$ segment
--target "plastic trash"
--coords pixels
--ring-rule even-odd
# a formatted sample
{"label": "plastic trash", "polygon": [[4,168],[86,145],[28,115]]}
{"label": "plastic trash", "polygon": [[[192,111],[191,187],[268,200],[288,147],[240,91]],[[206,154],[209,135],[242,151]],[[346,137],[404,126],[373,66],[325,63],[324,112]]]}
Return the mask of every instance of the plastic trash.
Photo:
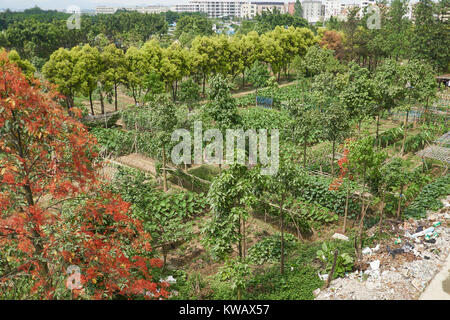
{"label": "plastic trash", "polygon": [[370,268],[375,271],[378,270],[379,270],[380,264],[380,260],[375,260],[375,261],[368,263],[370,264]]}
{"label": "plastic trash", "polygon": [[391,254],[394,259],[395,259],[395,256],[399,254],[403,254],[404,252],[404,250],[402,249],[396,249],[392,250],[389,246],[386,246],[386,248],[389,254]]}
{"label": "plastic trash", "polygon": [[337,239],[345,241],[349,241],[349,238],[348,237],[344,235],[339,233],[335,233],[332,237],[333,239]]}
{"label": "plastic trash", "polygon": [[441,225],[441,222],[436,222],[438,223],[433,224],[433,227],[437,227]]}
{"label": "plastic trash", "polygon": [[397,237],[394,243],[394,244],[398,244],[402,243],[402,241],[399,235],[397,235]]}
{"label": "plastic trash", "polygon": [[362,254],[366,255],[370,255],[372,254],[372,250],[368,247],[367,247],[362,250]]}
{"label": "plastic trash", "polygon": [[435,228],[433,227],[431,227],[427,229],[409,236],[411,238],[416,238],[427,234],[430,233],[434,232]]}
{"label": "plastic trash", "polygon": [[176,283],[177,281],[173,276],[169,276],[163,281],[170,283]]}
{"label": "plastic trash", "polygon": [[325,274],[321,275],[319,271],[318,274],[319,278],[323,281],[326,281],[328,278],[328,274]]}

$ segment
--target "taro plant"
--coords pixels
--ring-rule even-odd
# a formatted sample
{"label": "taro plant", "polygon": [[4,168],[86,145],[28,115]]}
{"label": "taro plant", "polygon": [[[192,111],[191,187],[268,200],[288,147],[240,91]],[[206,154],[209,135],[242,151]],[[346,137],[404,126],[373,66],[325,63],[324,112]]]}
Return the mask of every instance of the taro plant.
{"label": "taro plant", "polygon": [[[352,271],[354,263],[354,259],[347,253],[342,253],[337,256],[336,265],[334,270],[333,279],[344,276],[346,272]],[[331,270],[334,260],[334,255],[335,247],[330,243],[323,242],[321,250],[317,250],[317,258],[323,262],[326,266],[324,271],[328,272]]]}

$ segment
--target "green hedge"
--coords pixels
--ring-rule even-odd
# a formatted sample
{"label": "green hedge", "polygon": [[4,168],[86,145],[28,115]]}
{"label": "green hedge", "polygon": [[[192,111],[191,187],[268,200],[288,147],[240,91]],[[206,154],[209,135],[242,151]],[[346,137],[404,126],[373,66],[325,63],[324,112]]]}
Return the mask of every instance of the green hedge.
{"label": "green hedge", "polygon": [[450,173],[437,179],[433,182],[427,185],[423,188],[421,192],[411,204],[405,209],[404,216],[408,218],[412,217],[415,218],[422,218],[426,217],[427,210],[438,210],[443,207],[443,206],[440,200],[449,194],[450,186]]}

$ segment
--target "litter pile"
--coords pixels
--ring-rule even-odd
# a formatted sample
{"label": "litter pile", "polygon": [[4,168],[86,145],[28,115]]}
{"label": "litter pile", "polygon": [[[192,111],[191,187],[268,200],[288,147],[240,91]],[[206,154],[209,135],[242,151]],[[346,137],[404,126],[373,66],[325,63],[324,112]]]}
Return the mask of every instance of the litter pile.
{"label": "litter pile", "polygon": [[426,219],[418,220],[411,219],[397,226],[391,226],[392,230],[398,233],[395,238],[381,242],[373,248],[366,247],[363,251],[363,270],[358,271],[348,274],[343,278],[339,278],[332,281],[329,288],[323,291],[315,290],[316,300],[350,300],[354,299],[363,300],[406,300],[417,299],[433,277],[440,270],[450,251],[450,196],[443,200],[444,208],[437,212],[430,213]]}

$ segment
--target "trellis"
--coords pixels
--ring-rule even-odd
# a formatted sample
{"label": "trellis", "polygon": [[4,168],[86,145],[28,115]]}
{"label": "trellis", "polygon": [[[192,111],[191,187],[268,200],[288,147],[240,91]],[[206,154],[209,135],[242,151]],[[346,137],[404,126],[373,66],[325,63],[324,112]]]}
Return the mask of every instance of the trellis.
{"label": "trellis", "polygon": [[449,149],[450,141],[450,132],[448,132],[442,136],[435,141],[433,145],[431,145],[415,154],[422,158],[432,159],[444,162],[448,164],[450,161],[450,147]]}

